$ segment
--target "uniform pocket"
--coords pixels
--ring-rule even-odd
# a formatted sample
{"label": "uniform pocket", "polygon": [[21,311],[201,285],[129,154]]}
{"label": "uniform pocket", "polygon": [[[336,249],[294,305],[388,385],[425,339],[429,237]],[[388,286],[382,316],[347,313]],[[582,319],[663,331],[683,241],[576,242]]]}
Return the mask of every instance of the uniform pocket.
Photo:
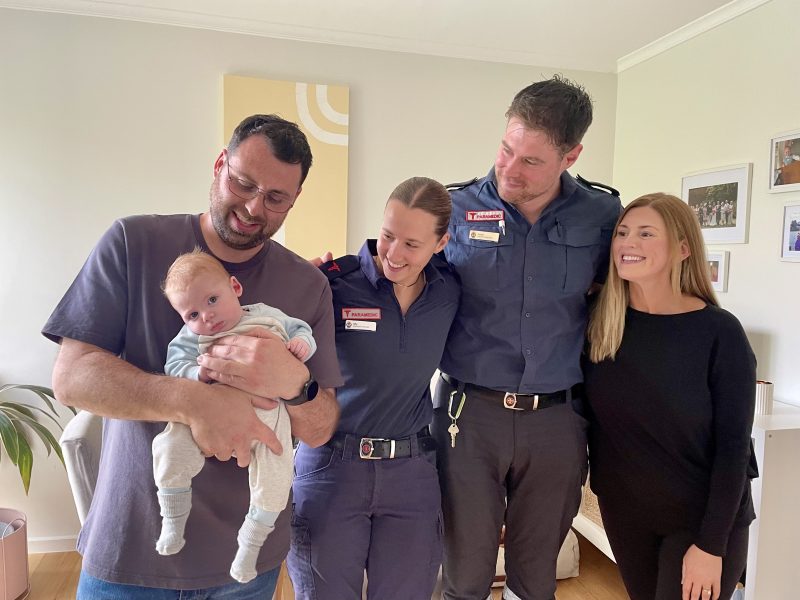
{"label": "uniform pocket", "polygon": [[293,585],[298,598],[315,598],[316,594],[311,563],[311,546],[308,523],[305,519],[297,515],[293,504],[291,523],[291,542],[290,551],[286,561]]}
{"label": "uniform pocket", "polygon": [[557,280],[565,293],[586,293],[595,279],[600,265],[608,256],[610,236],[605,234],[603,229],[597,226],[569,225],[557,222],[547,233],[548,240],[557,246],[559,259],[557,266]]}
{"label": "uniform pocket", "polygon": [[439,510],[436,517],[436,521],[435,525],[436,529],[436,536],[431,548],[431,566],[434,572],[433,573],[434,579],[438,574],[439,569],[442,563],[443,555],[444,526],[443,521],[443,515],[441,510]]}
{"label": "uniform pocket", "polygon": [[294,467],[295,479],[300,480],[314,477],[324,472],[330,468],[334,461],[335,449],[329,445],[324,445],[315,449],[302,444],[299,447],[295,456]]}
{"label": "uniform pocket", "polygon": [[[438,448],[436,449],[421,451],[414,459],[418,461],[422,464],[426,465],[426,469],[429,467],[432,474],[438,480]],[[432,437],[430,441],[431,441],[438,446],[438,444]]]}
{"label": "uniform pocket", "polygon": [[513,245],[513,233],[502,234],[497,224],[477,223],[466,225],[456,225],[455,235],[446,248],[446,255],[450,263],[454,265],[464,287],[474,289],[495,291],[508,286],[511,278],[511,255],[510,248],[502,249]]}
{"label": "uniform pocket", "polygon": [[576,407],[573,402],[567,402],[567,408],[570,412],[570,416],[573,422],[576,442],[577,463],[580,465],[580,485],[584,485],[587,480],[589,466],[588,447],[588,431],[590,424],[589,420]]}

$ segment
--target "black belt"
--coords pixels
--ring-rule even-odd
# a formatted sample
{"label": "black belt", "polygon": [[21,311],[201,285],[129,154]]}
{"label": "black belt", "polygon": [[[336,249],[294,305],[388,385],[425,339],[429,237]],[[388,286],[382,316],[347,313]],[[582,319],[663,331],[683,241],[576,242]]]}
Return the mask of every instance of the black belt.
{"label": "black belt", "polygon": [[569,391],[572,398],[581,396],[582,384],[576,384],[568,390],[562,390],[550,393],[532,394],[524,394],[500,391],[469,383],[463,383],[442,372],[441,377],[454,389],[459,389],[463,384],[463,391],[467,392],[472,391],[478,392],[478,396],[491,401],[498,401],[504,408],[523,411],[539,410],[567,403]]}
{"label": "black belt", "polygon": [[398,458],[408,458],[412,456],[412,439],[417,439],[417,446],[420,451],[430,451],[436,449],[436,443],[430,434],[429,428],[426,426],[414,435],[399,439],[365,437],[349,434],[335,434],[328,444],[335,448],[345,448],[348,441],[359,444],[359,458],[370,460]]}

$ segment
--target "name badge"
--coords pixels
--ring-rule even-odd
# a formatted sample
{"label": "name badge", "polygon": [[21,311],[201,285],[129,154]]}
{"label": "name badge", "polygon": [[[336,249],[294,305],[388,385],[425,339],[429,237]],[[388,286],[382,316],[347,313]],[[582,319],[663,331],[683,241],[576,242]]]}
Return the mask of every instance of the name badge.
{"label": "name badge", "polygon": [[469,235],[469,239],[476,240],[492,242],[498,242],[500,236],[499,232],[495,232],[475,230],[470,230]]}
{"label": "name badge", "polygon": [[345,320],[345,330],[371,331],[376,331],[377,325],[375,321],[371,321]]}
{"label": "name badge", "polygon": [[504,210],[494,210],[492,211],[466,211],[466,220],[469,222],[496,221],[504,221]]}
{"label": "name badge", "polygon": [[381,320],[381,308],[342,308],[342,319],[349,320],[347,319],[366,320]]}

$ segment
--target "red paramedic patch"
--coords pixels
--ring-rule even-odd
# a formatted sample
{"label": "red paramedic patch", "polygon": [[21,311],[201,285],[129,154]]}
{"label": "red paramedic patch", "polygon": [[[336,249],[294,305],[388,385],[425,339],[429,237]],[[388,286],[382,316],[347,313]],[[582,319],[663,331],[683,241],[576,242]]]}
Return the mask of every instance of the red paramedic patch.
{"label": "red paramedic patch", "polygon": [[493,211],[466,211],[466,220],[469,222],[494,221],[500,221],[504,220],[504,210],[495,210]]}
{"label": "red paramedic patch", "polygon": [[381,320],[381,308],[342,308],[342,318],[346,320]]}

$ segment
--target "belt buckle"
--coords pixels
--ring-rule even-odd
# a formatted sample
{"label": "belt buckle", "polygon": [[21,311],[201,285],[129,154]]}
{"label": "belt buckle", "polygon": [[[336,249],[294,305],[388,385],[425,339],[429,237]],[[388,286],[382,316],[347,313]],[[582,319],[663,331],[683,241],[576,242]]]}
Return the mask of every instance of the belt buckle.
{"label": "belt buckle", "polygon": [[372,456],[376,442],[390,442],[390,456],[387,458],[394,458],[395,450],[395,441],[383,438],[361,438],[359,449],[359,455],[361,459],[375,460],[379,460],[385,457]]}
{"label": "belt buckle", "polygon": [[524,409],[516,407],[517,401],[517,393],[506,392],[503,399],[503,407],[507,409],[514,410],[522,410]]}
{"label": "belt buckle", "polygon": [[[516,406],[517,402],[517,393],[506,392],[503,401],[503,407],[507,409],[514,410],[524,410],[523,408],[519,408]],[[533,397],[533,401],[532,410],[537,410],[539,401],[539,395],[534,393]]]}

